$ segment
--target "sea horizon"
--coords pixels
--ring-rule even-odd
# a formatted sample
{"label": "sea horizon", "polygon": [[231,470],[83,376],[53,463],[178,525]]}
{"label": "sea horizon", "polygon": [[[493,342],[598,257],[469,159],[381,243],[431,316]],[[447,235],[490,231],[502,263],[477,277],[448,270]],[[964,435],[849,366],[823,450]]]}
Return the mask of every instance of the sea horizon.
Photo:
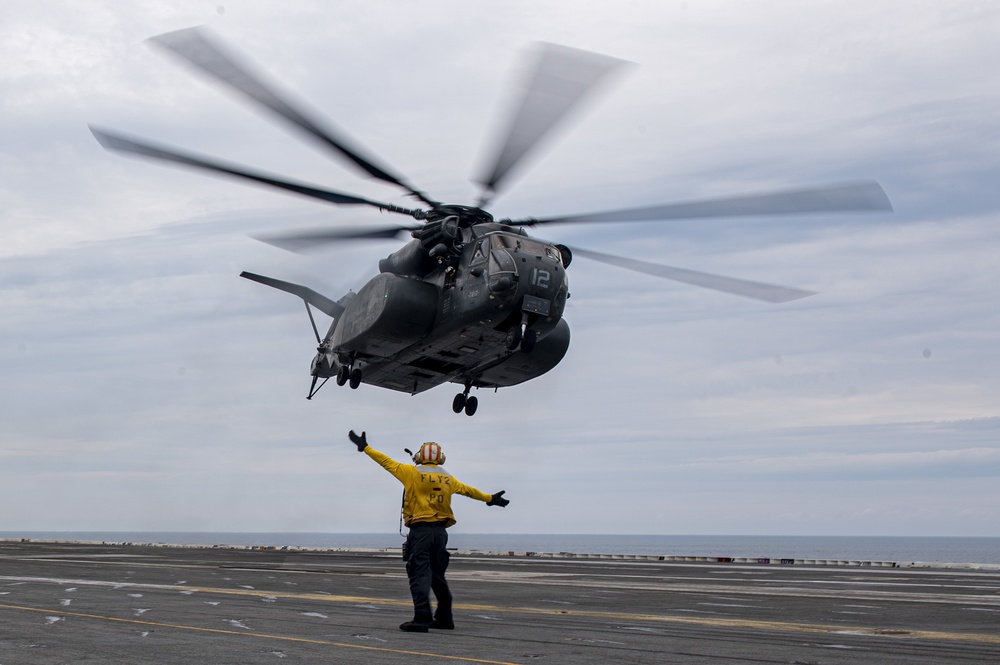
{"label": "sea horizon", "polygon": [[[497,534],[452,532],[449,537],[449,548],[473,551],[712,557],[769,557],[773,559],[835,559],[873,561],[1000,564],[1000,537],[976,536],[839,536],[632,534]],[[398,533],[244,532],[153,531],[14,531],[0,531],[0,540],[37,540],[243,547],[290,547],[328,549],[375,549],[398,548],[404,538]]]}

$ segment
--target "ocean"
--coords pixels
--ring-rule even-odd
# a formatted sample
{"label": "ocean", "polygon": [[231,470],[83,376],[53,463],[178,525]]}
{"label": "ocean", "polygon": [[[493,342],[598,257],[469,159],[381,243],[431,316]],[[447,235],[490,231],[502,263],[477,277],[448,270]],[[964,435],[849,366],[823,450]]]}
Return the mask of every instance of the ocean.
{"label": "ocean", "polygon": [[[518,534],[479,534],[451,532],[448,547],[464,550],[507,552],[694,556],[717,557],[761,557],[799,559],[836,559],[866,561],[970,563],[1000,564],[1000,537],[930,537],[822,536],[672,535]],[[20,539],[143,543],[218,546],[348,548],[373,549],[399,547],[402,539],[398,533],[222,533],[198,532],[79,532],[0,531],[0,539]]]}

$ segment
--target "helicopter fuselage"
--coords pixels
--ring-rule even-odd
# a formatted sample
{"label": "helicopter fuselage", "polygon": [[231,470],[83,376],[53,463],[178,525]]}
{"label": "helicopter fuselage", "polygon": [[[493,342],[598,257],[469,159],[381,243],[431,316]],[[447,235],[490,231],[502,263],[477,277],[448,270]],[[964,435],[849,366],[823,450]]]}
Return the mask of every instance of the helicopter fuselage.
{"label": "helicopter fuselage", "polygon": [[571,257],[567,249],[527,236],[523,229],[485,221],[465,226],[452,217],[441,219],[441,236],[416,238],[380,263],[381,273],[357,292],[340,299],[344,308],[320,343],[311,373],[322,378],[337,377],[340,384],[367,384],[415,394],[447,382],[459,383],[468,388],[512,386],[534,378],[554,368],[569,349],[569,328],[562,317],[569,294],[566,267]]}

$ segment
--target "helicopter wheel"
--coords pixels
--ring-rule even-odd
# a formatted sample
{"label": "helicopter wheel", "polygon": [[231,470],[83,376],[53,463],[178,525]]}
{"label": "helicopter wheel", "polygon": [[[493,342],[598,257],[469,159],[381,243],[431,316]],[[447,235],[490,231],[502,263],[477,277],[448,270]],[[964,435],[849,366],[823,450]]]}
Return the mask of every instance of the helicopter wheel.
{"label": "helicopter wheel", "polygon": [[467,416],[472,416],[476,413],[478,406],[478,401],[477,397],[473,396],[469,396],[465,402],[464,409]]}
{"label": "helicopter wheel", "polygon": [[533,329],[528,329],[524,334],[523,338],[521,341],[521,350],[525,353],[530,353],[534,348],[538,338],[538,331]]}
{"label": "helicopter wheel", "polygon": [[466,395],[463,393],[459,393],[454,398],[452,406],[453,410],[456,414],[461,412],[466,407],[467,401]]}
{"label": "helicopter wheel", "polygon": [[360,369],[356,368],[351,371],[349,381],[351,389],[356,389],[360,386],[362,379],[362,373]]}
{"label": "helicopter wheel", "polygon": [[350,378],[350,369],[347,365],[342,365],[339,369],[336,377],[336,381],[337,385],[342,386],[348,382]]}
{"label": "helicopter wheel", "polygon": [[518,325],[511,329],[508,340],[507,349],[512,351],[516,350],[522,341],[523,335],[523,331],[522,326]]}

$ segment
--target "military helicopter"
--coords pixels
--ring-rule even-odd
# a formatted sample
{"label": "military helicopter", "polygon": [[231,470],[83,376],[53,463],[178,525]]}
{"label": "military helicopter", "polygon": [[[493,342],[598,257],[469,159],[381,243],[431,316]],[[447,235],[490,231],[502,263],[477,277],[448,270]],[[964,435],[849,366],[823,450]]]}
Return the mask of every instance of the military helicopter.
{"label": "military helicopter", "polygon": [[[775,303],[813,295],[810,291],[682,269],[557,244],[527,235],[526,227],[572,223],[647,221],[721,217],[892,210],[888,198],[878,183],[866,182],[554,217],[498,220],[485,208],[512,170],[558,121],[625,63],[612,57],[555,45],[540,45],[534,66],[495,157],[478,179],[483,194],[475,205],[444,203],[433,199],[354,146],[343,133],[309,116],[202,28],[191,28],[154,37],[152,43],[287,123],[370,176],[399,188],[422,205],[410,208],[298,182],[91,126],[92,133],[106,149],[227,175],[336,205],[369,207],[411,218],[413,222],[372,229],[328,229],[259,238],[279,247],[299,251],[324,243],[376,238],[391,239],[407,230],[413,239],[378,263],[380,272],[356,293],[350,292],[335,301],[308,287],[244,271],[240,276],[302,298],[317,342],[307,400],[331,379],[355,389],[364,384],[415,394],[451,381],[464,387],[451,404],[454,412],[475,415],[479,401],[470,389],[507,387],[525,382],[552,370],[569,350],[570,330],[563,316],[569,293],[567,269],[575,255],[659,277]],[[312,307],[334,319],[325,334],[320,335]]]}

